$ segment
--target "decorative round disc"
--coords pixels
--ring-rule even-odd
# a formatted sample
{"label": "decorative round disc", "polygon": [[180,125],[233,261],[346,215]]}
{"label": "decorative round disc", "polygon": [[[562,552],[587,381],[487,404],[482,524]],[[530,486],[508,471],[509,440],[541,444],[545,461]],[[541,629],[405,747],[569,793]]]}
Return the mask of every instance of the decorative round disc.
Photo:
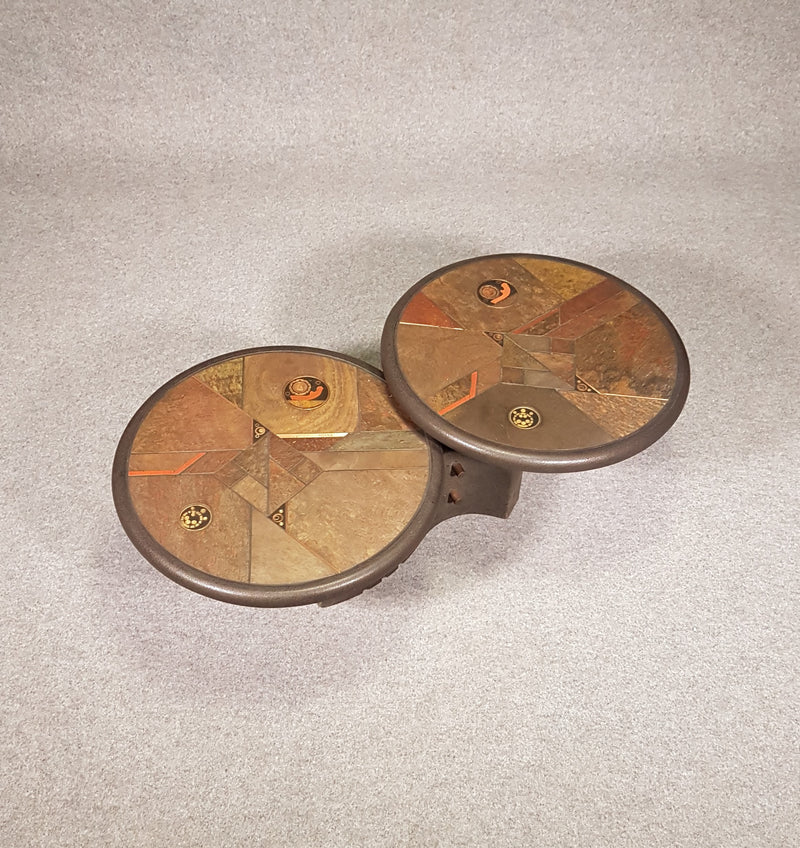
{"label": "decorative round disc", "polygon": [[662,312],[640,292],[608,273],[583,264],[548,256],[509,254],[470,259],[434,272],[411,289],[392,310],[383,335],[383,364],[391,392],[410,417],[429,434],[451,446],[488,461],[538,471],[571,471],[604,465],[629,457],[659,438],[672,425],[685,401],[689,380],[688,360],[679,336]]}
{"label": "decorative round disc", "polygon": [[331,599],[344,588],[372,585],[407,556],[419,540],[403,532],[429,508],[433,444],[397,411],[378,372],[347,357],[311,349],[266,348],[232,354],[192,368],[159,390],[134,417],[119,446],[114,468],[114,493],[123,526],[145,556],[168,575],[191,588],[225,600],[262,605],[278,605]]}

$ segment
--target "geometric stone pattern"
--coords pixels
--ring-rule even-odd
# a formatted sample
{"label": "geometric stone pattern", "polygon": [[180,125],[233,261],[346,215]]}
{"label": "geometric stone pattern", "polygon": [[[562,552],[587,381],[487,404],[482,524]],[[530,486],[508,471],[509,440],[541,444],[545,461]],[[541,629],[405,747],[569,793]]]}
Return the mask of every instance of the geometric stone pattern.
{"label": "geometric stone pattern", "polygon": [[[396,331],[396,355],[407,384],[427,406],[465,432],[507,447],[557,451],[595,447],[626,436],[644,426],[661,410],[674,389],[677,375],[677,354],[662,320],[637,294],[602,273],[562,260],[519,255],[476,259],[439,275],[413,296],[402,313]],[[509,420],[509,411],[519,406],[533,407],[540,415],[539,425],[521,430]],[[505,291],[493,304],[478,292]]]}
{"label": "geometric stone pattern", "polygon": [[[277,585],[304,583],[348,570],[382,550],[404,530],[421,503],[429,477],[429,452],[426,442],[395,407],[382,380],[364,369],[321,354],[291,351],[272,351],[231,358],[190,376],[169,390],[149,411],[134,437],[128,467],[128,485],[136,513],[154,540],[184,563],[214,576],[242,583]],[[285,388],[310,375],[325,384],[328,393],[325,402],[311,409],[294,405]],[[186,529],[179,520],[183,510],[195,504],[211,511],[211,521],[199,530]]]}

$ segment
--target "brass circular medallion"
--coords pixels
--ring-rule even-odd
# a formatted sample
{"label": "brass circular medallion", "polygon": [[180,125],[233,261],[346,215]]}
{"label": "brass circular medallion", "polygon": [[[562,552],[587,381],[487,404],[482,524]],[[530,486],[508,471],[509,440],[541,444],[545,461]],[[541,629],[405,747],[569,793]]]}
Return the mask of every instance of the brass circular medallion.
{"label": "brass circular medallion", "polygon": [[300,376],[289,381],[284,388],[284,397],[287,402],[300,409],[316,409],[329,399],[329,390],[324,381],[312,376]]}
{"label": "brass circular medallion", "polygon": [[496,307],[508,306],[510,301],[516,293],[516,289],[511,283],[506,280],[498,279],[490,279],[480,284],[477,290],[477,295],[480,301],[486,305]]}
{"label": "brass circular medallion", "polygon": [[517,406],[509,411],[508,416],[510,422],[519,429],[526,430],[533,429],[541,423],[541,417],[535,409],[527,406]]}
{"label": "brass circular medallion", "polygon": [[201,505],[190,505],[183,509],[180,514],[179,521],[182,527],[187,530],[192,531],[202,530],[210,524],[212,517],[211,511],[208,507]]}

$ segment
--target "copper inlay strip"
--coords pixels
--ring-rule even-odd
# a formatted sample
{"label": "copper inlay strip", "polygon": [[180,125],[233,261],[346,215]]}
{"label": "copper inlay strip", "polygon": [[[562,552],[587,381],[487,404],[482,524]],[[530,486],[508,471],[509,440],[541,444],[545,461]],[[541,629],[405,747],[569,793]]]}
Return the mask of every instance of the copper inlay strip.
{"label": "copper inlay strip", "polygon": [[187,469],[206,454],[205,451],[199,453],[179,467],[175,469],[167,470],[155,470],[129,471],[128,476],[174,476],[178,475]]}
{"label": "copper inlay strip", "polygon": [[478,372],[476,369],[471,375],[470,391],[467,395],[441,409],[438,414],[442,415],[448,412],[474,398],[477,392],[477,386]]}

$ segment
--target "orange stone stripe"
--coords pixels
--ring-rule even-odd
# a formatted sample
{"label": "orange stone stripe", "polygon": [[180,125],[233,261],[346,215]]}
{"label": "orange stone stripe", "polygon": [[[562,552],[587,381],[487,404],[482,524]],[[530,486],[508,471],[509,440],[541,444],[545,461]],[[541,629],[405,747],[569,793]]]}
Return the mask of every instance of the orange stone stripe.
{"label": "orange stone stripe", "polygon": [[471,375],[470,391],[467,395],[439,410],[438,414],[442,415],[454,409],[475,397],[477,392],[478,372],[476,369]]}
{"label": "orange stone stripe", "polygon": [[178,475],[187,469],[205,455],[207,452],[204,451],[199,453],[187,461],[178,468],[169,470],[155,470],[133,471],[129,471],[128,476],[174,476]]}
{"label": "orange stone stripe", "polygon": [[323,386],[318,386],[315,391],[305,395],[290,395],[290,400],[298,401],[307,400],[312,400],[318,398],[322,394],[323,390]]}
{"label": "orange stone stripe", "polygon": [[490,301],[490,303],[495,304],[502,302],[510,296],[511,290],[510,286],[504,281],[501,286],[501,294],[495,298]]}

